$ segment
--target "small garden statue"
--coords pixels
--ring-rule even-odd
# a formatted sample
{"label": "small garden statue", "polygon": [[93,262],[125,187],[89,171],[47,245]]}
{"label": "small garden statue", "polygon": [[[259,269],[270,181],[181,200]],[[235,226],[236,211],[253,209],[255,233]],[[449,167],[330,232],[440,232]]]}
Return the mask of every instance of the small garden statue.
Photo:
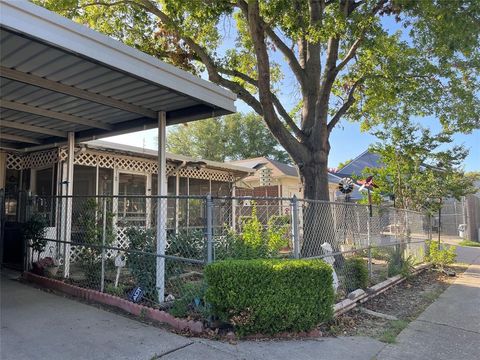
{"label": "small garden statue", "polygon": [[[335,264],[335,260],[334,256],[327,256],[323,257],[323,259],[328,264],[332,265],[333,271],[332,273],[333,277],[333,287],[336,292],[339,286],[339,281],[334,267],[333,266],[334,262]],[[327,242],[324,242],[321,246],[322,249],[326,255],[331,254],[333,253],[333,249],[331,245]]]}

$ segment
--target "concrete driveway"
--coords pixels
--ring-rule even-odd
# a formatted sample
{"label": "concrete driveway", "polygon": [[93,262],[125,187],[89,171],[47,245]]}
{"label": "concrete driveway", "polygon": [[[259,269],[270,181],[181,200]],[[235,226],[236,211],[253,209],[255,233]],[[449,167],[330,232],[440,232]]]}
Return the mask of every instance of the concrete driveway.
{"label": "concrete driveway", "polygon": [[1,281],[1,336],[0,359],[5,360],[42,359],[56,360],[73,359],[168,359],[207,359],[211,360],[236,359],[259,359],[263,360],[276,359],[328,359],[371,360],[385,345],[370,338],[353,337],[345,338],[330,338],[300,341],[264,341],[260,342],[246,341],[233,345],[226,343],[183,337],[159,328],[147,325],[129,318],[23,284],[13,279],[19,275],[2,272]]}

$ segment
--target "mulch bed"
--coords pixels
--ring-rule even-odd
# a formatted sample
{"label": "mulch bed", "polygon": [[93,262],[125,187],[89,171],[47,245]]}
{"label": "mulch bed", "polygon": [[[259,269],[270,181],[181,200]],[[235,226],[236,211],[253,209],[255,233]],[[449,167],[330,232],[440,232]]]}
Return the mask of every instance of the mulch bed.
{"label": "mulch bed", "polygon": [[[336,318],[329,323],[321,326],[320,328],[324,336],[368,336],[376,338],[390,343],[391,337],[385,335],[392,332],[398,332],[411,321],[420,315],[456,278],[434,269],[429,269],[389,289],[385,292],[361,305],[362,307],[380,313],[397,317],[400,321],[393,321],[366,314],[356,308],[347,313]],[[449,269],[456,271],[457,275],[465,271],[466,266],[456,266]]]}

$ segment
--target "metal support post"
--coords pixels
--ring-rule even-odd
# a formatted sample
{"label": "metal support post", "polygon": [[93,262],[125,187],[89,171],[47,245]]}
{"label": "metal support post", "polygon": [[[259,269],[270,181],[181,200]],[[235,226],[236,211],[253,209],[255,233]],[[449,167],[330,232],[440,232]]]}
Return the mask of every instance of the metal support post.
{"label": "metal support post", "polygon": [[71,232],[72,220],[72,207],[73,185],[74,157],[75,134],[72,132],[68,132],[68,154],[66,168],[66,180],[64,184],[66,188],[65,192],[66,198],[64,202],[65,206],[63,209],[64,213],[64,235],[63,237],[65,242],[64,245],[64,275],[65,279],[69,277],[70,267]]}
{"label": "metal support post", "polygon": [[292,233],[291,233],[293,248],[294,256],[295,260],[300,258],[300,254],[299,231],[299,217],[298,200],[295,194],[291,200],[291,207],[292,209],[291,214],[291,218],[292,224],[291,229]]}
{"label": "metal support post", "polygon": [[165,197],[167,194],[166,159],[166,113],[162,111],[158,113],[158,185],[157,214],[156,225],[157,235],[156,233],[157,240],[156,273],[156,286],[158,294],[158,299],[159,303],[164,302],[165,296],[165,261],[166,239],[167,235],[166,231],[167,215],[167,200]]}
{"label": "metal support post", "polygon": [[107,216],[106,211],[107,209],[106,204],[107,200],[104,196],[103,201],[103,219],[102,240],[102,249],[101,270],[101,292],[104,292],[105,274],[105,257],[106,235],[106,220]]}
{"label": "metal support post", "polygon": [[206,197],[206,227],[207,249],[207,263],[212,263],[213,261],[213,203],[212,198],[210,193]]}

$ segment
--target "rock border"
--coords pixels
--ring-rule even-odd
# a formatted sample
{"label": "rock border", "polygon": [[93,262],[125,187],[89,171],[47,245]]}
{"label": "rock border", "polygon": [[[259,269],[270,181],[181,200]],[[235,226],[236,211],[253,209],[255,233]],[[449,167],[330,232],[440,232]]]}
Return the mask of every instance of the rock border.
{"label": "rock border", "polygon": [[[334,317],[337,317],[351,310],[359,305],[364,303],[372,298],[377,296],[384,292],[388,289],[406,280],[406,277],[401,275],[397,275],[382,282],[370,287],[365,290],[361,289],[358,289],[348,294],[346,299],[339,302],[334,305]],[[416,275],[421,272],[431,267],[431,264],[423,264],[414,268],[411,275]]]}
{"label": "rock border", "polygon": [[90,289],[83,288],[54,279],[41,276],[25,271],[22,275],[23,279],[49,289],[56,290],[69,295],[98,303],[115,307],[125,311],[133,315],[167,324],[180,331],[191,331],[192,333],[199,334],[204,332],[204,327],[202,322],[177,318],[166,312],[139,304],[134,303],[125,299],[116,296]]}

